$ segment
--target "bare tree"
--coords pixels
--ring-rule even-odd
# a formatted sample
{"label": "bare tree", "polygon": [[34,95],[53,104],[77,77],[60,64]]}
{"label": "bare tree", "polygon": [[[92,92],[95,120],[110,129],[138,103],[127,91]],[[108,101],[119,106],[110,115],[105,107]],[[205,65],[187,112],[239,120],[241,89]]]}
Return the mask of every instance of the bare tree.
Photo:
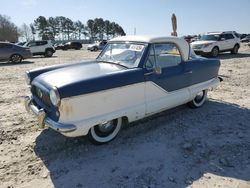
{"label": "bare tree", "polygon": [[11,22],[9,17],[5,16],[0,14],[0,41],[1,41],[17,42],[18,41],[19,33],[17,28],[15,24]]}
{"label": "bare tree", "polygon": [[32,33],[32,37],[34,41],[35,40],[35,36],[36,32],[35,28],[33,24],[30,24],[30,28]]}
{"label": "bare tree", "polygon": [[22,38],[26,41],[28,41],[32,40],[33,36],[32,38],[32,31],[30,27],[24,23],[20,28],[20,34]]}

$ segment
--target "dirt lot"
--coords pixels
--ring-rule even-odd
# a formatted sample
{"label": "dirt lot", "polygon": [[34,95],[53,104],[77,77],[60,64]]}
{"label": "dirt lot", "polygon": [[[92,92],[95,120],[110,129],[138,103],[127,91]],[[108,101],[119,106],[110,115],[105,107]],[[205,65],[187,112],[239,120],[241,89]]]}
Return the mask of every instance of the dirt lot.
{"label": "dirt lot", "polygon": [[222,62],[220,73],[225,78],[220,87],[213,91],[209,92],[209,101],[200,109],[191,109],[184,105],[139,122],[134,123],[124,128],[117,139],[108,144],[100,146],[91,145],[86,138],[67,138],[49,129],[41,130],[37,127],[37,122],[35,117],[25,111],[23,101],[23,96],[28,95],[29,91],[25,83],[24,72],[33,68],[62,63],[72,62],[96,57],[98,53],[92,53],[85,50],[75,51],[58,51],[53,58],[43,58],[39,57],[28,60],[20,64],[14,64],[0,63],[0,152],[0,187],[55,187],[59,188],[84,187],[92,188],[101,187],[151,187],[208,187],[250,187],[250,47],[243,47],[238,55],[224,54],[219,56]]}

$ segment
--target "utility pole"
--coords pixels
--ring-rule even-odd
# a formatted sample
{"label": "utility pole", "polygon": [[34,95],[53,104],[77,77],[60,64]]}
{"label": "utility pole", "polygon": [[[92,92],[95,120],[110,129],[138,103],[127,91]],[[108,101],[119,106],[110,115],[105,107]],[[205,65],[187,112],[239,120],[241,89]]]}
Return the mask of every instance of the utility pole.
{"label": "utility pole", "polygon": [[134,35],[136,35],[136,26],[134,29]]}

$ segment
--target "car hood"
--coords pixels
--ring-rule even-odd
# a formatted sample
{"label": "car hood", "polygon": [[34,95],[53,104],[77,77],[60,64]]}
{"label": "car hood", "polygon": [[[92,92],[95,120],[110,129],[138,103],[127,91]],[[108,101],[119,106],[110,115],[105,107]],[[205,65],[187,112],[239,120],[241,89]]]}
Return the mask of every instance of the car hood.
{"label": "car hood", "polygon": [[207,44],[211,44],[216,42],[218,41],[194,41],[196,42],[192,42],[191,45],[191,46],[194,45]]}
{"label": "car hood", "polygon": [[38,76],[32,81],[32,85],[39,87],[48,91],[54,87],[58,89],[59,94],[61,98],[65,98],[75,96],[106,90],[142,82],[144,81],[144,74],[142,68],[133,68],[129,69],[121,66],[108,63],[93,61],[95,62],[89,62],[81,63],[56,69],[43,73]]}
{"label": "car hood", "polygon": [[51,87],[55,87],[59,88],[64,86],[84,80],[88,80],[91,79],[110,74],[115,72],[122,71],[124,68],[118,65],[111,64],[107,63],[103,63],[94,61],[92,62],[85,62],[62,68],[61,68],[44,73],[35,78],[33,82],[38,82]]}

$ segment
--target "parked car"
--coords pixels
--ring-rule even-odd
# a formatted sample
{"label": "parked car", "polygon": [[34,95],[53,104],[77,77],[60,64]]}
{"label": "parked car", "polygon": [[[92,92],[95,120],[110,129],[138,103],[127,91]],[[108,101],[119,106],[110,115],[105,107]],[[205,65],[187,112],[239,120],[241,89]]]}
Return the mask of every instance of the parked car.
{"label": "parked car", "polygon": [[105,46],[107,44],[107,40],[103,40],[100,42],[88,45],[87,50],[91,51],[95,51],[102,50]]}
{"label": "parked car", "polygon": [[250,35],[247,35],[245,38],[241,39],[241,42],[250,42]]}
{"label": "parked car", "polygon": [[242,39],[246,37],[248,35],[246,34],[241,34],[240,37],[240,39]]}
{"label": "parked car", "polygon": [[207,56],[205,55],[210,55],[213,57],[217,57],[220,52],[224,52],[229,51],[233,54],[237,54],[240,47],[240,37],[239,39],[236,35],[236,32],[211,32],[213,33],[208,33],[202,36],[201,37],[198,41],[192,42],[191,45],[192,49],[197,53],[195,54]]}
{"label": "parked car", "polygon": [[52,41],[43,40],[41,41],[32,41],[28,42],[23,46],[28,47],[29,47],[31,52],[33,56],[38,55],[44,55],[46,57],[52,57],[55,52],[56,51],[51,42]]}
{"label": "parked car", "polygon": [[62,46],[61,49],[64,50],[72,49],[79,50],[82,48],[82,44],[79,42],[68,42]]}
{"label": "parked car", "polygon": [[66,43],[56,43],[54,46],[55,50],[62,50],[65,44]]}
{"label": "parked car", "polygon": [[120,130],[123,123],[129,123],[182,104],[188,103],[190,107],[196,108],[200,107],[205,103],[208,89],[217,87],[220,81],[218,74],[220,64],[220,60],[202,58],[194,54],[185,40],[175,37],[156,37],[134,36],[125,36],[117,38],[111,40],[97,58],[96,60],[72,64],[67,64],[47,67],[26,72],[26,79],[31,89],[31,96],[27,96],[25,100],[26,109],[33,112],[38,118],[38,123],[42,128],[46,124],[51,128],[69,137],[75,137],[84,135],[88,135],[91,141],[98,144],[106,143],[114,139]]}
{"label": "parked car", "polygon": [[24,59],[32,57],[32,55],[29,49],[30,48],[27,48],[10,43],[4,42],[0,42],[0,61],[10,61],[15,63],[19,63],[20,62]]}

